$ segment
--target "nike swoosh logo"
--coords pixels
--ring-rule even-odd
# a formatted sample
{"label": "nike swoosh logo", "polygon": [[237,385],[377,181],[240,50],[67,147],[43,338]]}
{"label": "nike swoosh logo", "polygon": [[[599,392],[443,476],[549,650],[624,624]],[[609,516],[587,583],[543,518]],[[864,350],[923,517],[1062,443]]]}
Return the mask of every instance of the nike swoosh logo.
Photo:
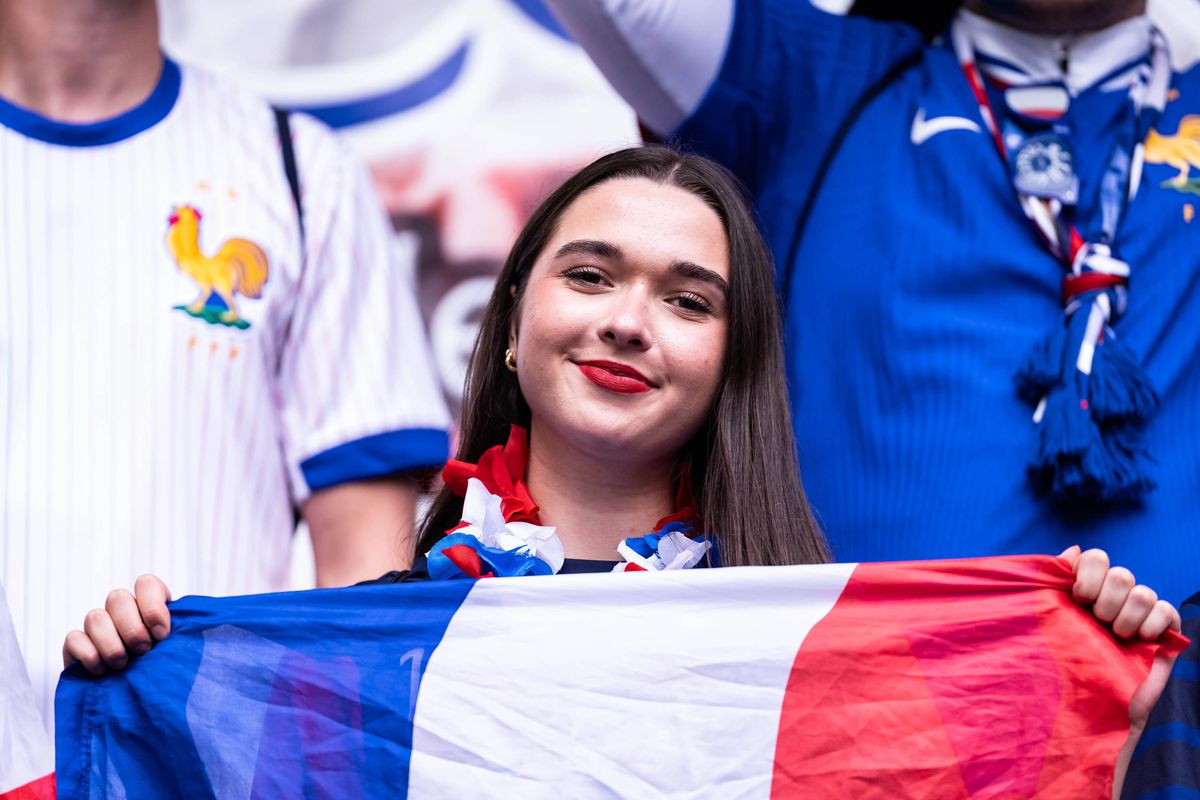
{"label": "nike swoosh logo", "polygon": [[911,131],[911,140],[914,145],[919,145],[935,135],[952,130],[965,130],[975,132],[981,132],[980,126],[973,121],[963,117],[949,116],[937,117],[926,120],[924,108],[919,108],[913,120]]}

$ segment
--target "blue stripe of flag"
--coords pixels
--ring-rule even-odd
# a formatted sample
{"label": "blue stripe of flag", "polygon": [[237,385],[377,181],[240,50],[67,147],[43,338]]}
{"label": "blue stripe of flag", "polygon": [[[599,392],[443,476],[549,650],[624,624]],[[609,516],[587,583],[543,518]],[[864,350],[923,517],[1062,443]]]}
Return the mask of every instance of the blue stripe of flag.
{"label": "blue stripe of flag", "polygon": [[[474,581],[413,583],[230,598],[187,597],[172,603],[172,634],[122,672],[96,679],[76,664],[62,675],[56,699],[56,755],[59,796],[76,798],[127,797],[405,797],[417,694],[428,661]],[[163,675],[176,677],[166,686],[160,681]]]}

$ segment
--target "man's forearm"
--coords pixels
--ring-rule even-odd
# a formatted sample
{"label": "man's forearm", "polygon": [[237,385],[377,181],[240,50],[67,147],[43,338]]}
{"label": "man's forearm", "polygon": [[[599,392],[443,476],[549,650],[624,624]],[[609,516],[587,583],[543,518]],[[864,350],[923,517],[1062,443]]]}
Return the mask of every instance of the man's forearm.
{"label": "man's forearm", "polygon": [[342,586],[377,577],[391,570],[408,568],[412,562],[414,541],[413,536],[417,489],[412,481],[400,479],[382,479],[341,484],[315,493],[303,504],[302,511],[310,530],[313,543],[317,585],[323,587]]}

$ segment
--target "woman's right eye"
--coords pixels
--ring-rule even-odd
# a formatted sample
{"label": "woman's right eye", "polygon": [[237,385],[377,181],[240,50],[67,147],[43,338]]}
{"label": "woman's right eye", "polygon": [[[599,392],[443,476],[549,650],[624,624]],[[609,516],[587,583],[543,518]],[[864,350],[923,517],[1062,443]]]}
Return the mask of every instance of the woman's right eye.
{"label": "woman's right eye", "polygon": [[590,286],[601,286],[607,284],[607,279],[603,272],[594,267],[586,266],[577,266],[564,269],[560,275],[575,283]]}

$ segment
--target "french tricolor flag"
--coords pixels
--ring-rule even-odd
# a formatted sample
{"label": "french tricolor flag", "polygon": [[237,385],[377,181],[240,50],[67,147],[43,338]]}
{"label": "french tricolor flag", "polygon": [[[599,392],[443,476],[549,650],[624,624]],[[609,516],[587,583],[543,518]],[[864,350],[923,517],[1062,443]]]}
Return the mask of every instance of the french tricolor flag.
{"label": "french tricolor flag", "polygon": [[53,800],[55,793],[54,759],[47,734],[34,700],[32,689],[18,645],[4,590],[0,584],[0,800]]}
{"label": "french tricolor flag", "polygon": [[379,586],[225,599],[191,597],[173,603],[173,634],[124,672],[96,680],[77,667],[65,672],[57,696],[58,780],[62,797],[317,798],[369,797],[522,798],[656,797],[819,798],[1086,798],[1110,796],[1114,760],[1129,731],[1128,704],[1159,648],[1180,649],[1181,636],[1158,643],[1120,643],[1070,598],[1071,572],[1065,562],[1045,557],[1006,557],[960,561],[758,568],[536,577]]}

